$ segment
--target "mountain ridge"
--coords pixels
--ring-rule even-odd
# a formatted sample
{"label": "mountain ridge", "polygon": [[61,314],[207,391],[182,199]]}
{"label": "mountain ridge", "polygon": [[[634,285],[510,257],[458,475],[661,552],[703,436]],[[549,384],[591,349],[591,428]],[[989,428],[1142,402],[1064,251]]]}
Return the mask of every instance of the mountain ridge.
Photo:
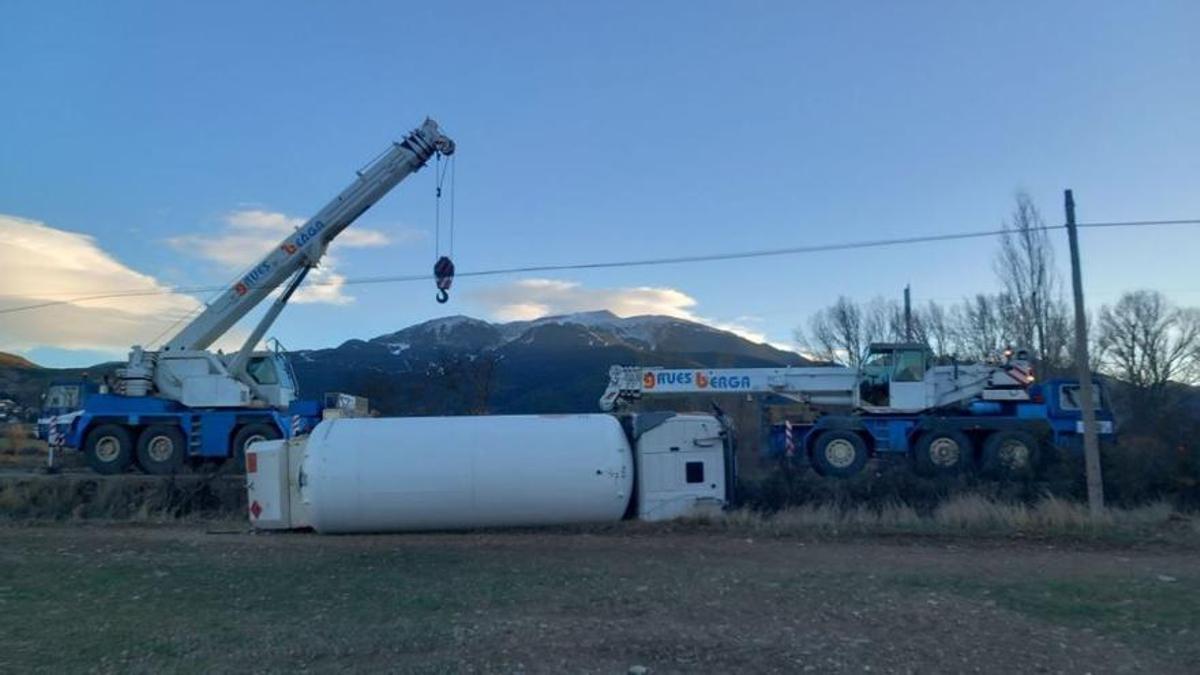
{"label": "mountain ridge", "polygon": [[603,310],[507,322],[491,322],[463,315],[436,318],[366,340],[349,340],[335,348],[299,351],[292,362],[305,392],[340,390],[368,396],[382,414],[436,414],[478,412],[519,413],[591,412],[607,383],[608,368],[613,365],[657,365],[667,367],[740,367],[801,366],[811,362],[795,353],[780,350],[698,322],[662,315],[619,316]]}
{"label": "mountain ridge", "polygon": [[[745,367],[800,366],[811,362],[798,354],[746,339],[733,333],[677,317],[650,315],[624,317],[602,310],[506,322],[492,322],[460,314],[433,319],[370,338],[349,339],[337,346],[293,351],[291,360],[303,397],[316,397],[327,391],[340,391],[369,397],[375,410],[386,415],[488,413],[546,413],[595,411],[611,365],[653,365],[667,367]],[[10,360],[0,360],[0,397],[9,396],[33,407],[50,379],[112,368],[114,364],[98,364],[89,368],[47,369],[14,354]]]}

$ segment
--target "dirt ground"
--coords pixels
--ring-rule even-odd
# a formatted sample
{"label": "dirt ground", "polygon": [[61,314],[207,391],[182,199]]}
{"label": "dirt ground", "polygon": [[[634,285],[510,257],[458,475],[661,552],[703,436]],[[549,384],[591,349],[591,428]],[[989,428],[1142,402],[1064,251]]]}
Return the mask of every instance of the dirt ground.
{"label": "dirt ground", "polygon": [[238,524],[150,525],[0,524],[0,672],[398,671],[403,672],[626,672],[635,665],[653,672],[1196,672],[1200,666],[1200,558],[1195,550],[1159,546],[1065,545],[1001,540],[982,543],[916,538],[865,541],[758,540],[717,533],[648,532],[619,526],[595,532],[569,531],[327,537],[310,534],[249,534]]}

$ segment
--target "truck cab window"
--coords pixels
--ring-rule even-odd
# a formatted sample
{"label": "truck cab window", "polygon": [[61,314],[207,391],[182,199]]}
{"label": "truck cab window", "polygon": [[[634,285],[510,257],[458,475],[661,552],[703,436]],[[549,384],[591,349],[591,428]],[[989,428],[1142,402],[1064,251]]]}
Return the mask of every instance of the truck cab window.
{"label": "truck cab window", "polygon": [[863,403],[874,406],[887,406],[889,399],[889,389],[888,384],[892,374],[893,353],[889,352],[877,352],[868,356],[861,366],[860,399]]}
{"label": "truck cab window", "polygon": [[278,384],[278,377],[274,362],[271,358],[265,357],[257,357],[251,359],[247,367],[247,372],[254,381],[261,385],[273,385]]}
{"label": "truck cab window", "polygon": [[893,376],[893,381],[900,382],[918,382],[924,380],[925,368],[925,353],[918,350],[901,350],[896,353],[896,364]]}
{"label": "truck cab window", "polygon": [[[1063,410],[1070,411],[1077,411],[1082,409],[1080,387],[1078,384],[1063,384],[1060,388],[1060,405]],[[1098,411],[1104,409],[1101,390],[1098,386],[1093,386],[1094,399],[1093,404],[1094,409]]]}
{"label": "truck cab window", "polygon": [[704,462],[687,462],[685,467],[686,477],[687,484],[704,483]]}
{"label": "truck cab window", "polygon": [[44,408],[49,409],[75,409],[79,404],[79,388],[75,386],[66,385],[50,386],[45,399]]}

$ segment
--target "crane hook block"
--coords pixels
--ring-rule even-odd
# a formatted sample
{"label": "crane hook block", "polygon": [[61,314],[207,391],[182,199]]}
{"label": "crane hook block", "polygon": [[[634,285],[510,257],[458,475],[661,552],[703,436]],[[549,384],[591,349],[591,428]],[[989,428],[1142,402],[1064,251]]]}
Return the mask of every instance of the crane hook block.
{"label": "crane hook block", "polygon": [[454,265],[450,258],[446,256],[441,256],[434,265],[434,272],[436,285],[438,292],[436,298],[438,303],[445,304],[449,298],[448,292],[452,284],[455,271]]}

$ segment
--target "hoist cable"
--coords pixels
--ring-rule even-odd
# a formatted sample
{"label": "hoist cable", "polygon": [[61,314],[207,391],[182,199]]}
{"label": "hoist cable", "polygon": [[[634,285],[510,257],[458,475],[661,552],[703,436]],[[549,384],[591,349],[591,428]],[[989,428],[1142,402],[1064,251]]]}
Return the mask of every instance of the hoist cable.
{"label": "hoist cable", "polygon": [[434,170],[435,190],[435,260],[440,254],[440,215],[441,193],[441,178],[440,173],[441,157],[440,153],[435,153],[435,166]]}
{"label": "hoist cable", "polygon": [[455,230],[455,207],[456,189],[455,185],[456,179],[456,159],[457,155],[452,155],[449,160],[450,168],[450,212],[449,235],[449,257],[454,258]]}

